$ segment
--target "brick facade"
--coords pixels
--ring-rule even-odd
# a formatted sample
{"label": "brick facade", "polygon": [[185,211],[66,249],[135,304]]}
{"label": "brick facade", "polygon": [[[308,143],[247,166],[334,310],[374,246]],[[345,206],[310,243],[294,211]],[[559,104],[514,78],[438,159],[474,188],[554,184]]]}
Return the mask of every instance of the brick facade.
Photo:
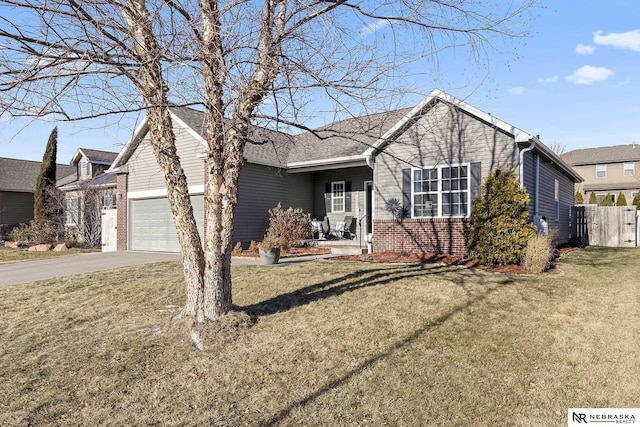
{"label": "brick facade", "polygon": [[116,197],[117,219],[117,251],[127,251],[127,209],[128,173],[121,173],[117,175],[117,193]]}
{"label": "brick facade", "polygon": [[463,255],[468,253],[464,237],[467,220],[462,218],[422,218],[418,219],[404,219],[400,222],[393,220],[374,220],[374,233],[373,248],[374,252],[391,251],[398,252],[405,251],[415,253],[432,253]]}

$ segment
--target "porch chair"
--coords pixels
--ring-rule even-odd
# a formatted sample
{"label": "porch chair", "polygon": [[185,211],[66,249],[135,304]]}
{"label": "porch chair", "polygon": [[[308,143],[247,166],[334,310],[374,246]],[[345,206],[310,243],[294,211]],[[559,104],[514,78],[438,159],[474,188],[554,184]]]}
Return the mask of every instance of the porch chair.
{"label": "porch chair", "polygon": [[344,221],[340,221],[336,223],[334,231],[334,237],[342,239],[351,239],[355,237],[355,222],[353,216],[345,216]]}

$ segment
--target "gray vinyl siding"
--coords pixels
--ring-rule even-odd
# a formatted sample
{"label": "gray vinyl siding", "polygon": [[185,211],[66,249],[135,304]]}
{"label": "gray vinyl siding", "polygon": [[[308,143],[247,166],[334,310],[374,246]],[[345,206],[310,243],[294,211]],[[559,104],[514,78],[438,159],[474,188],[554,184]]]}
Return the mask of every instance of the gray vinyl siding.
{"label": "gray vinyl siding", "polygon": [[[536,213],[536,164],[537,155],[527,152],[524,161],[525,166],[524,183],[530,197],[530,202],[528,207],[532,220],[534,215],[545,216],[549,227],[549,231],[553,236],[556,243],[564,243],[570,240],[570,212],[574,199],[574,182],[555,168],[552,164],[540,157],[539,164],[539,183],[537,211]],[[559,186],[559,219],[555,220],[555,182],[557,178]]]}
{"label": "gray vinyl siding", "polygon": [[[560,173],[549,164],[541,161],[540,164],[540,193],[539,214],[547,217],[550,232],[557,243],[564,243],[569,241],[570,235],[569,227],[570,225],[570,212],[574,199],[574,183]],[[559,183],[559,220],[555,221],[555,180],[557,179]]]}
{"label": "gray vinyl siding", "polygon": [[[166,189],[166,184],[162,172],[157,164],[150,142],[150,136],[147,134],[135,152],[127,163],[129,175],[128,180],[128,191],[132,192],[159,189]],[[194,136],[185,129],[175,126],[177,152],[189,186],[204,185],[204,159],[197,156],[204,152],[204,148],[201,143],[194,138]]]}
{"label": "gray vinyl siding", "polygon": [[481,162],[481,174],[483,178],[495,167],[509,168],[517,166],[519,151],[512,137],[461,111],[440,103],[420,119],[394,142],[390,143],[375,159],[375,177],[374,200],[375,206],[374,219],[392,219],[392,214],[386,210],[386,202],[391,199],[402,201],[402,170],[409,168],[426,168],[448,164],[472,163]]}
{"label": "gray vinyl siding", "polygon": [[536,193],[536,174],[535,159],[530,151],[525,153],[524,158],[524,175],[523,184],[525,188],[529,195],[529,199],[528,210],[532,218],[535,213]]}
{"label": "gray vinyl siding", "polygon": [[34,202],[34,197],[32,192],[0,192],[0,225],[15,226],[20,224],[27,223],[34,218],[33,206]]}
{"label": "gray vinyl siding", "polygon": [[236,211],[233,239],[234,244],[239,241],[246,247],[251,240],[258,241],[262,240],[268,224],[269,217],[268,210],[274,208],[280,201],[283,209],[292,208],[301,208],[306,212],[311,213],[313,208],[312,176],[308,174],[289,174],[281,169],[248,163],[243,168],[240,177],[238,189],[239,196],[238,205]]}
{"label": "gray vinyl siding", "polygon": [[[364,167],[337,169],[318,172],[314,172],[314,184],[313,193],[314,195],[312,216],[321,221],[325,216],[328,216],[331,227],[338,221],[343,221],[346,216],[351,216],[358,220],[365,215],[365,201],[364,182],[373,180],[373,172],[370,167],[364,166]],[[336,181],[343,181],[351,183],[351,210],[342,212],[333,212],[327,213],[325,199],[326,185]],[[359,229],[356,229],[356,233],[359,233]]]}

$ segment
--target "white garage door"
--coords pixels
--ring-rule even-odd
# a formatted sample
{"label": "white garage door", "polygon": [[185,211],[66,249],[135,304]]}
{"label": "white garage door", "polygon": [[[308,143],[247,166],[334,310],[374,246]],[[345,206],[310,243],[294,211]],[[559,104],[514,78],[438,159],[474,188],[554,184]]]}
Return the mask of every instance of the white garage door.
{"label": "white garage door", "polygon": [[[135,199],[130,201],[129,241],[131,250],[142,251],[180,252],[176,232],[167,198],[154,198],[152,199]],[[204,212],[203,195],[193,195],[191,199],[195,217],[201,237],[203,236]]]}

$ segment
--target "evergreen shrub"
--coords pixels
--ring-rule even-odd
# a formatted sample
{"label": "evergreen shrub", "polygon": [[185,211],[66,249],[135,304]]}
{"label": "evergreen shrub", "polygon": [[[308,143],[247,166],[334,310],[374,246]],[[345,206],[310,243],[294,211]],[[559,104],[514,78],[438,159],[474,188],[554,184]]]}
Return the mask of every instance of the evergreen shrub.
{"label": "evergreen shrub", "polygon": [[605,198],[603,198],[600,204],[600,206],[614,206],[614,204],[610,193],[608,193]]}
{"label": "evergreen shrub", "polygon": [[535,226],[529,219],[527,208],[529,197],[525,190],[520,188],[513,169],[506,171],[498,168],[491,171],[482,184],[480,196],[474,201],[467,236],[467,246],[474,257],[483,265],[494,265],[519,264],[524,257],[528,242],[537,235],[537,230]]}

